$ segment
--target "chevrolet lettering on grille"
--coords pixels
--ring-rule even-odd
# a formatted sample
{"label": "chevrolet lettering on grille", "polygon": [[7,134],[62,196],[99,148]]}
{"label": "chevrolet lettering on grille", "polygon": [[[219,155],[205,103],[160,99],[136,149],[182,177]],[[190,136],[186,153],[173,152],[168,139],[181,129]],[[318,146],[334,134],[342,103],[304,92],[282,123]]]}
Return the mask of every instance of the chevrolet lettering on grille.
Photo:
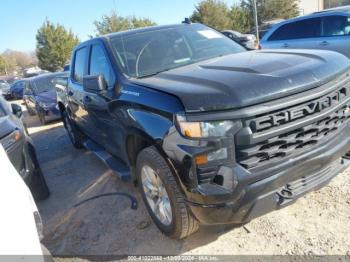
{"label": "chevrolet lettering on grille", "polygon": [[318,99],[299,106],[282,111],[276,113],[260,117],[255,119],[250,122],[250,126],[252,130],[256,132],[268,129],[273,127],[282,125],[307,116],[324,111],[335,106],[345,99],[346,99],[350,92],[350,87],[342,87],[342,88],[328,95]]}

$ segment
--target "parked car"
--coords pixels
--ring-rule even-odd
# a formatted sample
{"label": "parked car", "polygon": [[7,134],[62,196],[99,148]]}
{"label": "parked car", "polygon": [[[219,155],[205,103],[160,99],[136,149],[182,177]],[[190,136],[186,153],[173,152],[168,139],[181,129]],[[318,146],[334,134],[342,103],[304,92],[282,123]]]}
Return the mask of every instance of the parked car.
{"label": "parked car", "polygon": [[239,32],[231,30],[222,31],[223,34],[233,40],[247,48],[251,50],[256,49],[256,36],[252,34],[243,34]]}
{"label": "parked car", "polygon": [[49,121],[56,120],[61,117],[60,113],[58,109],[56,92],[53,85],[52,80],[56,77],[61,75],[65,75],[67,73],[58,72],[60,73],[53,73],[41,75],[31,78],[25,88],[23,98],[25,104],[30,115],[38,115],[40,122],[44,125]]}
{"label": "parked car", "polygon": [[28,82],[27,80],[23,79],[24,80],[19,80],[13,83],[10,88],[10,93],[12,98],[17,99],[23,99],[23,92],[25,87]]}
{"label": "parked car", "polygon": [[336,51],[350,58],[350,6],[340,8],[327,10],[299,17],[282,22],[273,27],[262,39],[260,44],[263,49],[287,48],[290,49],[319,49]]}
{"label": "parked car", "polygon": [[221,34],[201,24],[182,24],[178,25],[145,28],[102,36],[79,44],[73,51],[70,74],[67,79],[61,78],[59,84],[61,89],[59,103],[65,126],[73,145],[78,148],[86,147],[100,158],[124,180],[137,181],[144,201],[151,217],[160,230],[170,237],[183,238],[195,232],[201,224],[242,224],[266,213],[289,205],[308,192],[322,187],[350,164],[343,156],[350,150],[349,122],[350,88],[350,60],[338,53],[326,51],[247,51],[242,47]]}
{"label": "parked car", "polygon": [[44,257],[44,254],[49,255],[47,250],[40,242],[43,237],[43,226],[41,217],[32,195],[18,173],[9,160],[3,148],[0,143],[0,164],[1,168],[0,185],[0,204],[1,208],[0,225],[0,256],[16,256],[20,257],[19,260],[24,260],[23,256],[36,256],[34,261],[49,261],[49,257]]}
{"label": "parked car", "polygon": [[20,175],[27,184],[36,200],[41,200],[47,198],[49,195],[49,190],[39,164],[36,154],[33,142],[27,133],[26,128],[21,119],[22,117],[22,110],[20,106],[16,104],[9,105],[4,99],[0,97],[0,142],[6,151],[12,163]]}
{"label": "parked car", "polygon": [[[275,19],[273,20],[265,21],[260,24],[258,28],[259,34],[259,38],[262,39],[267,32],[276,24],[280,23],[281,22],[286,20],[284,19]],[[255,35],[256,33],[256,29],[257,28],[253,27],[250,32],[250,33]]]}
{"label": "parked car", "polygon": [[11,98],[10,87],[10,86],[6,80],[0,79],[0,95],[4,96],[6,99],[10,99]]}

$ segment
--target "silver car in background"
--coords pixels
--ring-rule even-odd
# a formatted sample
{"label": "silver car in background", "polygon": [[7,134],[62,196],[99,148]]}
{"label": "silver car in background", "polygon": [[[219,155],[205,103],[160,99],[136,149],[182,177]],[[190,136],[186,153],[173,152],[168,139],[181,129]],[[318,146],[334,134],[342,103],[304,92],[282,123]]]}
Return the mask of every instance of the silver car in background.
{"label": "silver car in background", "polygon": [[262,39],[260,43],[261,49],[279,49],[283,48],[300,49],[322,49],[336,51],[350,58],[350,5],[338,8],[330,9],[304,16],[291,19],[275,25]]}
{"label": "silver car in background", "polygon": [[221,32],[223,34],[229,38],[242,45],[248,49],[256,49],[256,36],[252,34],[243,34],[239,32],[232,30],[225,30]]}
{"label": "silver car in background", "polygon": [[0,95],[2,95],[6,98],[10,98],[11,95],[10,90],[10,85],[6,80],[0,79]]}

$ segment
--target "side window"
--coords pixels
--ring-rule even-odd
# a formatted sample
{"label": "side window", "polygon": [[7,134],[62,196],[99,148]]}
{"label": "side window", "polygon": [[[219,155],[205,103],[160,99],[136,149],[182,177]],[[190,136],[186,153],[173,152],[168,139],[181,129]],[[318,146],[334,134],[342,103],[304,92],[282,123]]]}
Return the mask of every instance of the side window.
{"label": "side window", "polygon": [[98,45],[93,45],[92,47],[90,61],[89,71],[89,75],[93,76],[102,75],[104,76],[108,84],[108,86],[112,86],[115,79],[114,76],[112,69],[108,60],[108,59],[105,54],[102,46]]}
{"label": "side window", "polygon": [[85,66],[86,59],[87,49],[86,47],[80,49],[75,52],[75,56],[73,70],[73,77],[74,81],[81,83],[83,79]]}
{"label": "side window", "polygon": [[29,82],[27,82],[24,89],[24,94],[27,95],[31,95],[32,93],[31,88]]}
{"label": "side window", "polygon": [[287,40],[296,39],[311,38],[320,37],[321,35],[321,19],[319,18],[313,18],[311,19],[307,19],[286,24],[277,29],[269,38],[269,41]]}
{"label": "side window", "polygon": [[329,16],[323,18],[323,36],[328,37],[349,35],[350,33],[350,17],[342,16]]}

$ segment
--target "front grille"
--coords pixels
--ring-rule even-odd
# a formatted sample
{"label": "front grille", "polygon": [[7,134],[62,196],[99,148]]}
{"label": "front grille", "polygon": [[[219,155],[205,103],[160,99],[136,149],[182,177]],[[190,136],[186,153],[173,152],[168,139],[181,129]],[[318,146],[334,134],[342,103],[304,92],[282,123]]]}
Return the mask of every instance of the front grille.
{"label": "front grille", "polygon": [[350,116],[348,112],[350,107],[347,105],[329,115],[323,119],[306,126],[287,133],[283,134],[253,145],[243,146],[236,146],[236,158],[237,162],[247,169],[251,169],[262,166],[273,161],[281,160],[292,154],[297,154],[307,149],[314,147],[335,137],[346,125],[349,121]]}

